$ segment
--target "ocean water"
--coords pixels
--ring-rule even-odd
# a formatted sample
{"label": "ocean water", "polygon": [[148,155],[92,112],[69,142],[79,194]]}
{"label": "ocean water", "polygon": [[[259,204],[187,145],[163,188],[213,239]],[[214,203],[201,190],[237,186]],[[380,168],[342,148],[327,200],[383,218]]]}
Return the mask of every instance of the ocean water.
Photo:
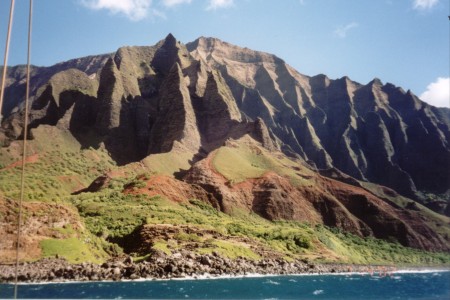
{"label": "ocean water", "polygon": [[[274,276],[208,279],[161,280],[147,281],[112,282],[66,283],[26,284],[18,285],[18,298],[45,298],[50,299],[59,298],[84,299],[88,298],[109,299],[145,298],[150,299],[428,299],[450,299],[450,271],[423,271],[421,272],[398,272],[384,277],[359,274]],[[0,284],[0,298],[13,298],[13,285],[7,284]]]}

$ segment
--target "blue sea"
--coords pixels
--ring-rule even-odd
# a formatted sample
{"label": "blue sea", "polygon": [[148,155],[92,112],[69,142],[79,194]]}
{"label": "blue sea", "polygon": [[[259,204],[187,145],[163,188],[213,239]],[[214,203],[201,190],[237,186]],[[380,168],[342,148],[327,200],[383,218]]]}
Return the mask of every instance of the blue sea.
{"label": "blue sea", "polygon": [[[450,271],[422,271],[420,272],[402,272],[394,273],[389,276],[373,276],[366,274],[311,275],[273,276],[209,279],[159,280],[147,281],[68,283],[24,284],[18,285],[18,298],[45,298],[50,299],[59,298],[84,299],[88,298],[109,299],[145,298],[150,299],[428,299],[450,299]],[[0,298],[13,298],[13,285],[6,284],[0,284]]]}

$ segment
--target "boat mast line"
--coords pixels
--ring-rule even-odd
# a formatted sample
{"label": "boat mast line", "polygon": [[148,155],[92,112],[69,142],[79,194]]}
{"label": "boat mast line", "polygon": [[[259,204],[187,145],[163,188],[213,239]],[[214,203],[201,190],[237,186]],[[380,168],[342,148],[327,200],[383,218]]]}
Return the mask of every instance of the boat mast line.
{"label": "boat mast line", "polygon": [[22,216],[22,203],[24,199],[25,175],[26,158],[28,129],[29,99],[30,80],[31,52],[32,21],[33,13],[33,0],[29,0],[28,35],[27,58],[26,84],[25,107],[24,117],[23,136],[22,158],[21,181],[21,186],[19,203],[19,207],[17,227],[16,255],[15,276],[14,295],[14,299],[17,299],[18,285],[18,272],[20,245],[20,239]]}

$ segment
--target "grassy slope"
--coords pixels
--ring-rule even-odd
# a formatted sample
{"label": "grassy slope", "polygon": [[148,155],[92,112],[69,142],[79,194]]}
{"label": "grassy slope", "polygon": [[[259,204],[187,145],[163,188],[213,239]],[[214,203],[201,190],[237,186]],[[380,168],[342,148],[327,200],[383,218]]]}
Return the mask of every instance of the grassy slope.
{"label": "grassy slope", "polygon": [[[26,164],[25,191],[25,200],[50,201],[60,201],[69,196],[71,192],[89,185],[94,179],[108,170],[115,167],[115,163],[110,158],[106,152],[101,150],[88,149],[80,150],[81,146],[69,133],[63,132],[53,127],[43,126],[33,131],[34,139],[28,143],[28,156],[36,157],[33,161]],[[4,168],[0,170],[0,180],[2,184],[0,188],[0,195],[15,199],[19,198],[20,190],[21,163],[12,168],[8,167],[13,163],[21,160],[21,142],[13,142],[9,148],[0,148],[0,163]]]}
{"label": "grassy slope", "polygon": [[193,158],[193,154],[186,152],[181,152],[174,151],[170,152],[150,155],[143,160],[143,163],[147,169],[158,174],[171,175],[182,170],[188,170],[190,167],[189,161]]}
{"label": "grassy slope", "polygon": [[[33,131],[34,140],[30,140],[28,144],[28,157],[34,157],[26,165],[24,201],[33,202],[49,202],[72,208],[72,204],[68,200],[72,192],[87,186],[98,176],[116,166],[105,151],[90,149],[80,150],[81,146],[72,136],[53,127],[43,126]],[[105,260],[109,256],[103,249],[104,242],[94,236],[87,230],[80,232],[70,232],[63,228],[56,227],[55,230],[61,231],[63,238],[48,238],[40,241],[43,257],[58,255],[67,259],[71,262],[79,262],[83,261],[100,262]],[[0,183],[0,197],[5,197],[17,200],[20,196],[21,167],[20,160],[22,142],[13,142],[9,147],[0,149]],[[52,212],[47,212],[50,218]]]}
{"label": "grassy slope", "polygon": [[225,146],[218,149],[213,158],[212,164],[216,171],[223,175],[231,183],[238,183],[250,178],[258,178],[268,171],[272,171],[289,178],[292,184],[296,186],[314,184],[309,178],[313,175],[313,171],[301,166],[300,163],[289,159],[285,156],[280,154],[270,154],[265,150],[254,145],[242,143],[236,143],[231,146]]}
{"label": "grassy slope", "polygon": [[42,240],[40,244],[42,251],[42,257],[54,257],[57,255],[64,258],[68,261],[72,263],[90,262],[99,263],[104,262],[109,256],[104,250],[102,241],[88,234],[86,234],[84,238],[72,237],[65,239],[48,239]]}

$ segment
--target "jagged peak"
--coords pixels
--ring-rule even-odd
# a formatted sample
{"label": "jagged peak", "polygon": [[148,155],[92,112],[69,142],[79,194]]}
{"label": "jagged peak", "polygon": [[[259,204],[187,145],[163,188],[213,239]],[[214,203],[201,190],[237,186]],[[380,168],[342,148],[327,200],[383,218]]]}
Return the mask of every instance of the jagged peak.
{"label": "jagged peak", "polygon": [[387,92],[394,92],[399,93],[405,95],[406,93],[404,89],[395,85],[395,84],[388,82],[384,85],[383,86],[383,90]]}
{"label": "jagged peak", "polygon": [[379,86],[383,86],[383,84],[381,80],[379,78],[375,77],[375,78],[371,80],[371,81],[367,84],[371,86],[375,85]]}
{"label": "jagged peak", "polygon": [[416,110],[420,110],[420,109],[428,106],[428,104],[427,103],[423,101],[419,98],[409,89],[408,89],[405,95],[409,99],[414,103],[414,107]]}
{"label": "jagged peak", "polygon": [[160,40],[155,46],[158,48],[164,47],[164,48],[176,46],[177,42],[178,42],[174,35],[171,33],[169,33],[165,38]]}
{"label": "jagged peak", "polygon": [[176,47],[177,45],[177,41],[175,37],[170,33],[166,36],[166,38],[161,41],[162,43],[161,47],[168,48]]}
{"label": "jagged peak", "polygon": [[330,80],[326,75],[322,74],[319,74],[309,78],[310,84],[313,86],[317,86],[317,85],[321,86],[325,86],[325,87],[329,85],[330,84]]}
{"label": "jagged peak", "polygon": [[406,95],[413,97],[415,97],[414,93],[409,89],[408,89],[406,93]]}
{"label": "jagged peak", "polygon": [[310,77],[313,79],[329,80],[328,76],[322,73],[321,74],[317,74],[317,75]]}
{"label": "jagged peak", "polygon": [[176,42],[177,41],[173,34],[171,33],[169,33],[164,40],[167,42],[169,41],[174,42]]}
{"label": "jagged peak", "polygon": [[347,76],[344,76],[340,78],[335,81],[341,82],[345,85],[347,86],[357,84],[357,83],[353,81]]}
{"label": "jagged peak", "polygon": [[162,72],[163,74],[167,74],[170,70],[175,62],[180,64],[182,69],[189,66],[192,62],[192,58],[189,53],[185,45],[178,42],[172,34],[169,34],[164,40],[160,41],[157,45],[158,50],[156,52],[151,64],[158,71]]}

